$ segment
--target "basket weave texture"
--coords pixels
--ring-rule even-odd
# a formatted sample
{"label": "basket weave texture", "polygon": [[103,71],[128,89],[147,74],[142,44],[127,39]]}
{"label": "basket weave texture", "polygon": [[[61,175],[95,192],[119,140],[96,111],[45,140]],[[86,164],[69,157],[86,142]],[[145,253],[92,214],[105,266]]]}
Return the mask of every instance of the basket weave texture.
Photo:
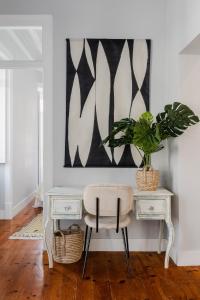
{"label": "basket weave texture", "polygon": [[136,176],[137,189],[141,191],[153,191],[157,190],[157,189],[159,182],[160,178],[160,174],[158,170],[155,170],[151,169],[147,171],[146,169],[142,169],[137,171]]}
{"label": "basket weave texture", "polygon": [[76,262],[81,259],[83,248],[83,240],[84,234],[83,232],[78,225],[74,224],[73,224],[66,230],[59,230],[55,232],[54,233],[54,247],[53,256],[55,261],[59,263],[68,264]]}

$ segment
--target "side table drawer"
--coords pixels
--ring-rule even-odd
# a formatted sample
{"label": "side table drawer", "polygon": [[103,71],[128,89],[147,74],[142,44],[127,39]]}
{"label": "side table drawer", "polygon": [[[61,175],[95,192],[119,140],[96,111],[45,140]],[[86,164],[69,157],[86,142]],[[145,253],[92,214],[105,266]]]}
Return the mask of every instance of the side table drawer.
{"label": "side table drawer", "polygon": [[74,199],[72,200],[60,197],[53,197],[52,201],[51,212],[51,216],[57,218],[64,216],[65,216],[67,220],[68,216],[70,217],[70,220],[74,215],[75,219],[76,219],[80,217],[81,219],[82,211],[82,200],[78,199]]}
{"label": "side table drawer", "polygon": [[165,214],[166,209],[166,205],[165,200],[160,200],[162,199],[156,200],[150,200],[140,199],[142,200],[137,200],[136,206],[137,214],[144,215]]}

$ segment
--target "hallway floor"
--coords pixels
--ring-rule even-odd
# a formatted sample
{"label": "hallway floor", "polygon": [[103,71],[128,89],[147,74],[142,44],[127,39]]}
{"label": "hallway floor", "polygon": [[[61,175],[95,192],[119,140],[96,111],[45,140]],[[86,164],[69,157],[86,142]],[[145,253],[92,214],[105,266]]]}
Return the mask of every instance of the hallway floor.
{"label": "hallway floor", "polygon": [[32,299],[41,300],[39,299],[50,300],[58,299],[69,300],[75,299],[96,300],[100,299],[105,300],[137,300],[193,300],[200,299],[200,267],[177,267],[171,262],[168,270],[163,269],[163,263],[164,255],[159,255],[155,253],[132,253],[130,258],[132,269],[132,274],[127,277],[126,267],[123,254],[118,252],[112,252],[90,253],[88,261],[88,266],[85,280],[81,279],[82,260],[77,264],[67,265],[55,264],[54,269],[49,270],[46,252],[43,256],[42,245],[42,241],[8,240],[9,235],[24,224],[31,220],[38,211],[33,209],[30,205],[11,221],[0,221],[0,300],[7,300],[15,299],[19,300]]}

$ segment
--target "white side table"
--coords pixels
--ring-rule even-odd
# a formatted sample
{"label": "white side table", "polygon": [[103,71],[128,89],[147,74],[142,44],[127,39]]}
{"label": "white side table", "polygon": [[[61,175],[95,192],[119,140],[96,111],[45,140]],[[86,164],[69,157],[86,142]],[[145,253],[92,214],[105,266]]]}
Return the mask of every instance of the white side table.
{"label": "white side table", "polygon": [[45,224],[45,242],[48,255],[49,264],[49,268],[53,268],[53,236],[55,225],[56,220],[78,220],[82,219],[82,202],[83,190],[84,189],[80,188],[55,187],[50,190],[47,194],[48,198],[47,209],[48,210],[47,214],[47,218]]}
{"label": "white side table", "polygon": [[169,263],[169,256],[170,250],[174,240],[174,230],[171,218],[171,197],[174,195],[169,191],[160,187],[157,191],[142,191],[134,190],[134,199],[136,202],[136,220],[160,220],[159,244],[158,254],[161,252],[161,247],[163,232],[163,226],[165,221],[168,231],[168,240],[166,252],[165,257],[164,267],[168,269]]}

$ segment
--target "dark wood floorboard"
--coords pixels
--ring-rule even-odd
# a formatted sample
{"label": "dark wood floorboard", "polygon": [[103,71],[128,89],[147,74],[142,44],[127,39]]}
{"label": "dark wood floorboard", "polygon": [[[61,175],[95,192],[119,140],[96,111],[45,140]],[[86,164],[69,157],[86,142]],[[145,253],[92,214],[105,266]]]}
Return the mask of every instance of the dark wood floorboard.
{"label": "dark wood floorboard", "polygon": [[164,254],[159,255],[155,253],[131,253],[130,264],[132,269],[131,274],[128,274],[123,253],[115,252],[93,252],[89,254],[86,276],[85,280],[81,280],[82,261],[69,265],[55,264],[54,269],[49,270],[47,256],[42,249],[42,241],[8,240],[9,235],[31,220],[39,211],[30,205],[11,221],[0,221],[0,300],[23,300],[27,299],[46,300],[52,300],[56,299],[65,300],[159,300],[200,300],[200,267],[176,267],[171,260],[169,269],[163,269]]}

